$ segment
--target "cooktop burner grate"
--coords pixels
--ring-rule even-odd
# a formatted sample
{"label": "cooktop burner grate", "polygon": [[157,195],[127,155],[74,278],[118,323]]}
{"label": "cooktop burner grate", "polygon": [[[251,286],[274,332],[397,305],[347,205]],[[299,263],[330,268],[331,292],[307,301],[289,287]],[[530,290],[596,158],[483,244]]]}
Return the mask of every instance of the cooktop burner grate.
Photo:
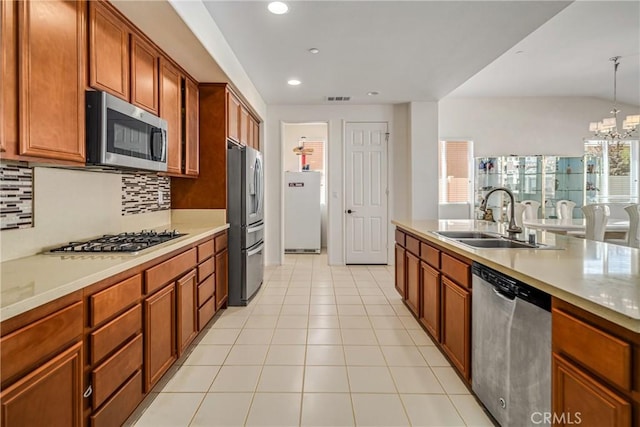
{"label": "cooktop burner grate", "polygon": [[81,242],[71,242],[66,245],[50,250],[51,253],[71,253],[104,252],[134,253],[148,248],[185,235],[177,232],[176,230],[170,231],[146,231],[144,230],[140,232],[122,233],[115,235],[105,235],[101,237],[87,241]]}

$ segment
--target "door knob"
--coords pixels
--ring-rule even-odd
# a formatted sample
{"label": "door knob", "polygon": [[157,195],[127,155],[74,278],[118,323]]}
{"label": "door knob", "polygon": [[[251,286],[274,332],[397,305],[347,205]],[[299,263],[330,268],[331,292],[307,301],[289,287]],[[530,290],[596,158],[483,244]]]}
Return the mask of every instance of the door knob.
{"label": "door knob", "polygon": [[351,214],[351,213],[355,213],[356,212],[350,209],[349,208],[346,212],[346,213]]}

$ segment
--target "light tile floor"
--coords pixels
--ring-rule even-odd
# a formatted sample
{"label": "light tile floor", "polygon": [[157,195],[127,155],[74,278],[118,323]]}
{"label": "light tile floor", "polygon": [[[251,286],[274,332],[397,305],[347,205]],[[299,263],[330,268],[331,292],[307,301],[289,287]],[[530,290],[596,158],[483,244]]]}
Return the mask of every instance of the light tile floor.
{"label": "light tile floor", "polygon": [[493,425],[448,362],[403,304],[394,287],[393,267],[381,266],[329,267],[324,255],[287,255],[285,265],[266,269],[264,285],[248,307],[230,307],[218,315],[190,348],[187,355],[175,364],[125,424],[139,426],[353,426],[489,426]]}

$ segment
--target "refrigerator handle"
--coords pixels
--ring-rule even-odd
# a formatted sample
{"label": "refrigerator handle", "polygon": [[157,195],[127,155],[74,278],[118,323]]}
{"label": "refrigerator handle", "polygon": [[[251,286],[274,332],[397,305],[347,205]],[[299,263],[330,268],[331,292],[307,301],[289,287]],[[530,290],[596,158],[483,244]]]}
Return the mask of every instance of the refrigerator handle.
{"label": "refrigerator handle", "polygon": [[264,243],[260,243],[260,245],[256,248],[247,252],[247,256],[249,257],[254,255],[262,251],[264,247]]}
{"label": "refrigerator handle", "polygon": [[262,212],[264,193],[263,195],[264,188],[263,179],[262,162],[260,157],[256,157],[256,166],[257,192],[257,214]]}
{"label": "refrigerator handle", "polygon": [[253,227],[251,227],[247,229],[247,233],[250,234],[260,230],[264,229],[264,224],[260,224],[260,225]]}

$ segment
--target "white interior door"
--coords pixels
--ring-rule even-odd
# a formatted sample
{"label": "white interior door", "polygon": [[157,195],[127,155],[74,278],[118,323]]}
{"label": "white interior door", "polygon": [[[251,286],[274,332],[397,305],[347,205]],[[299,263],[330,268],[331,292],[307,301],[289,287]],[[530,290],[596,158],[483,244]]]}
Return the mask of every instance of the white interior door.
{"label": "white interior door", "polygon": [[387,210],[387,150],[388,126],[386,122],[372,123],[347,122],[345,129],[345,231],[346,256],[345,260],[347,264],[388,264],[387,240],[387,229],[388,225]]}

